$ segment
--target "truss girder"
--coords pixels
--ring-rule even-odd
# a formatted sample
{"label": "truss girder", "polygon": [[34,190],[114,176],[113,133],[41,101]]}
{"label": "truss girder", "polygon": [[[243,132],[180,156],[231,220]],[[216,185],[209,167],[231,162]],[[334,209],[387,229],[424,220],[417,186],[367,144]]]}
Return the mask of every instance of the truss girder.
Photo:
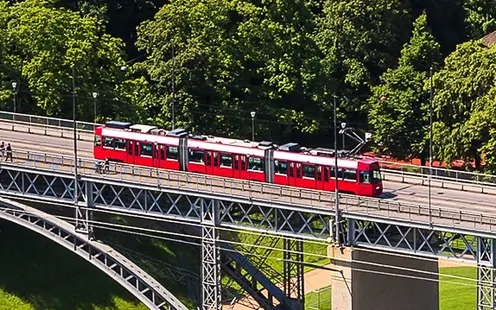
{"label": "truss girder", "polygon": [[482,265],[488,265],[492,266],[494,258],[492,253],[493,243],[492,239],[485,238],[467,234],[453,232],[439,231],[409,226],[405,226],[361,220],[348,220],[348,226],[350,226],[348,232],[349,244],[365,247],[373,247],[428,256],[443,257],[475,261]]}
{"label": "truss girder", "polygon": [[496,280],[496,272],[493,267],[483,266],[478,266],[477,297],[478,310],[492,310],[496,309],[496,296],[495,292]]}
{"label": "truss girder", "polygon": [[285,294],[293,300],[291,309],[296,310],[303,310],[304,304],[304,274],[303,243],[301,239],[285,238],[283,240],[283,258],[284,290]]}
{"label": "truss girder", "polygon": [[218,223],[218,202],[215,200],[211,200],[201,199],[201,206],[202,234],[202,306],[203,310],[221,310],[221,266],[219,242],[219,232],[217,228]]}
{"label": "truss girder", "polygon": [[116,281],[130,292],[151,309],[174,309],[187,310],[186,306],[149,275],[114,249],[107,245],[97,242],[89,241],[84,234],[77,233],[74,226],[66,222],[48,214],[27,206],[0,197],[0,218],[10,221],[36,232],[56,242],[67,249],[72,250],[81,257],[86,259]]}
{"label": "truss girder", "polygon": [[[198,223],[202,222],[203,201],[217,201],[217,225],[245,230],[274,233],[280,236],[290,236],[304,239],[327,240],[331,235],[331,225],[334,218],[334,211],[311,208],[307,209],[283,205],[254,203],[253,201],[243,201],[235,197],[206,198],[198,194],[182,194],[180,189],[142,187],[138,184],[99,183],[96,179],[91,181],[84,179],[79,182],[80,194],[79,203],[83,205],[93,205],[95,209],[102,208],[117,210],[130,213],[138,213],[150,216],[173,218],[179,220]],[[342,232],[347,232],[343,237],[345,244],[354,245],[435,256],[469,259],[482,263],[490,259],[478,252],[477,236],[467,233],[453,232],[448,228],[444,230],[432,230],[427,226],[419,228],[407,223],[396,222],[388,223],[386,219],[374,219],[366,220],[354,215],[343,213]],[[74,180],[72,175],[49,175],[44,171],[22,171],[6,165],[0,171],[0,192],[17,197],[30,197],[35,199],[73,204],[73,192]],[[84,220],[86,215],[79,214]]]}

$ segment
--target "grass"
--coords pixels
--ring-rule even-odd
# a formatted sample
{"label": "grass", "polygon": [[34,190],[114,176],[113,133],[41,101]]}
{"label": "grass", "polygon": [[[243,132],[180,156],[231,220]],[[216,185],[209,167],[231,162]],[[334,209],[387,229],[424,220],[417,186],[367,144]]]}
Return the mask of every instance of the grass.
{"label": "grass", "polygon": [[[476,304],[477,293],[476,284],[477,272],[475,267],[450,267],[446,268],[440,268],[439,287],[439,294],[440,310],[457,310],[476,309]],[[312,292],[305,296],[305,310],[331,310],[331,287],[326,287],[318,291]],[[449,277],[451,276],[456,276],[465,278],[467,279],[460,279]]]}
{"label": "grass", "polygon": [[[21,309],[63,310],[68,309],[143,310],[148,309],[126,290],[98,269],[86,261],[50,240],[33,232],[20,227],[10,222],[0,221],[0,310]],[[160,251],[160,247],[166,247],[163,243],[150,239],[143,241],[133,236],[121,234],[122,244],[140,249],[136,251],[149,251],[152,247],[156,252],[149,256],[159,259],[171,255],[165,251]],[[188,308],[193,308],[193,303],[187,299],[187,292],[182,285],[173,284],[170,280],[151,273],[161,283],[185,303]],[[145,270],[143,262],[135,262]],[[176,252],[168,248],[170,252]]]}
{"label": "grass", "polygon": [[330,310],[331,308],[331,287],[329,286],[314,292],[309,293],[305,297],[305,310]]}
{"label": "grass", "polygon": [[[447,268],[440,268],[440,306],[440,310],[455,310],[476,309],[477,289],[476,287],[477,271],[475,267],[451,267]],[[458,279],[449,277],[447,275],[463,277],[469,279]]]}

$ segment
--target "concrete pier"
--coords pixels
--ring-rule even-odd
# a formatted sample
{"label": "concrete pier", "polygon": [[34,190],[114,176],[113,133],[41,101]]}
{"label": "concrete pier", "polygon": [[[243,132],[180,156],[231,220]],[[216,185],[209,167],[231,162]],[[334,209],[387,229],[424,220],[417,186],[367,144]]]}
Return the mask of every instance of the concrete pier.
{"label": "concrete pier", "polygon": [[[399,256],[392,253],[346,248],[341,249],[329,245],[328,254],[331,259],[332,267],[338,270],[332,274],[332,310],[439,310],[439,303],[438,265],[437,261],[426,260],[404,255]],[[412,271],[393,268],[389,266],[411,269]],[[427,274],[413,270],[418,270],[435,273]]]}

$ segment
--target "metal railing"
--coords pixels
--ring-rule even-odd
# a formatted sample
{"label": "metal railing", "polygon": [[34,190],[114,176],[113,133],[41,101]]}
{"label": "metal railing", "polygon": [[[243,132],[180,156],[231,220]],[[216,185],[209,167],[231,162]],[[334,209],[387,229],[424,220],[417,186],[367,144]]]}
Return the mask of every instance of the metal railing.
{"label": "metal railing", "polygon": [[[187,172],[167,170],[122,164],[112,163],[109,172],[103,174],[95,173],[95,160],[80,159],[78,165],[81,176],[89,177],[94,180],[99,180],[108,182],[117,181],[123,187],[127,183],[136,186],[146,186],[154,188],[168,188],[194,194],[210,194],[220,199],[233,199],[249,201],[254,204],[269,205],[306,212],[319,211],[328,211],[331,215],[334,204],[334,193],[251,181],[219,177]],[[346,216],[359,218],[363,216],[404,221],[410,223],[417,223],[428,224],[429,212],[432,216],[432,223],[439,226],[488,232],[496,231],[496,214],[464,211],[446,207],[440,207],[398,202],[392,202],[385,199],[381,199],[342,194],[340,198],[340,208]],[[14,152],[14,163],[3,164],[27,168],[33,173],[37,169],[49,172],[64,173],[70,176],[74,169],[74,158],[32,152]]]}
{"label": "metal railing", "polygon": [[[69,138],[73,139],[73,122],[70,120],[0,111],[0,129],[5,129],[29,132],[34,134],[38,134]],[[484,188],[496,189],[496,176],[492,175],[449,169],[433,167],[431,179],[440,182],[439,187],[448,187],[462,183],[477,186],[479,188],[470,188],[469,191],[486,192]],[[427,181],[429,176],[429,167],[393,162],[379,160],[384,178],[384,179],[404,183],[411,183],[420,181]],[[93,137],[94,127],[102,125],[92,123],[76,121],[79,133],[77,139],[92,141]],[[455,188],[462,190],[467,190],[467,188],[460,185]],[[432,185],[438,187],[437,183]]]}

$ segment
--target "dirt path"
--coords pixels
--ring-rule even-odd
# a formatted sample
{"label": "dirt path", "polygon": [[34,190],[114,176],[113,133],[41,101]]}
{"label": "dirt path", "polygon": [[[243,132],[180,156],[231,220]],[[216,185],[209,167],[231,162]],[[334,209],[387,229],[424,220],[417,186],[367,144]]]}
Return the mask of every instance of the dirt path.
{"label": "dirt path", "polygon": [[[331,276],[333,271],[321,269],[315,269],[305,273],[304,279],[304,293],[307,294],[321,289],[327,287],[331,285]],[[224,310],[249,310],[258,309],[257,303],[250,297],[246,297],[241,299],[232,306],[228,305],[225,305],[221,308]],[[475,266],[475,262],[452,260],[454,259],[438,259],[439,268],[459,267],[470,266]],[[331,265],[324,266],[331,268]],[[281,287],[280,285],[277,286]]]}

